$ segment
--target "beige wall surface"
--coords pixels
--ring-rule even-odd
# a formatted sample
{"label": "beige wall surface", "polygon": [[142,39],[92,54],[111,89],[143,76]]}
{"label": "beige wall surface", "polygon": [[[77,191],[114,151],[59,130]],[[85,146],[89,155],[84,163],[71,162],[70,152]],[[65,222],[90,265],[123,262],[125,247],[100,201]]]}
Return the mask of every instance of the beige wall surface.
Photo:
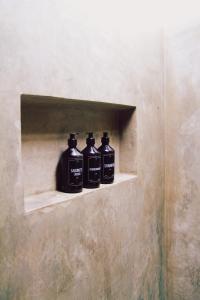
{"label": "beige wall surface", "polygon": [[[147,14],[134,8],[138,1],[83,1],[46,0],[40,1],[1,1],[0,3],[0,56],[1,60],[0,77],[0,132],[1,136],[0,151],[0,167],[1,171],[0,190],[0,299],[24,300],[101,299],[164,299],[163,280],[161,264],[162,256],[162,241],[163,187],[164,183],[163,176],[163,138],[162,67],[162,46],[160,30],[149,31],[149,25],[142,29],[144,18],[148,17],[153,20],[151,13],[147,6]],[[23,189],[21,157],[20,95],[23,93],[58,97],[104,101],[137,106],[137,180],[124,182],[98,193],[98,197],[92,194],[49,208],[24,217]]]}
{"label": "beige wall surface", "polygon": [[200,158],[200,74],[199,70],[200,54],[200,26],[198,23],[194,26],[185,26],[175,32],[171,31],[167,33],[166,40],[165,67],[166,65],[165,94],[166,144],[166,234],[167,264],[167,283],[168,299],[173,300],[195,300],[200,299],[200,237],[199,233],[200,215]]}

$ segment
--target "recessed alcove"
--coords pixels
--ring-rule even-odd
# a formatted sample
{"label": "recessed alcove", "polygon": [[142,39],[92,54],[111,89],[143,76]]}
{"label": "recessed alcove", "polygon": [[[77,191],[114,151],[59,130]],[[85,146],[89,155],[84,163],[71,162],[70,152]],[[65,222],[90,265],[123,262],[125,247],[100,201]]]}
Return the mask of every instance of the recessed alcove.
{"label": "recessed alcove", "polygon": [[[137,152],[136,133],[137,129],[136,122],[136,108],[133,106],[93,101],[66,99],[45,96],[21,95],[21,128],[22,150],[23,179],[24,189],[25,211],[30,212],[48,206],[81,196],[81,194],[94,193],[100,189],[88,190],[84,189],[83,193],[74,195],[61,193],[56,191],[56,167],[60,156],[67,146],[67,139],[70,132],[79,132],[78,139],[78,149],[81,150],[85,147],[86,132],[93,131],[96,139],[96,146],[99,147],[102,134],[103,131],[108,131],[110,136],[111,144],[116,152],[116,173],[114,185],[127,180],[134,178],[137,172],[137,161],[136,156]],[[101,188],[109,188],[110,185],[101,185]]]}

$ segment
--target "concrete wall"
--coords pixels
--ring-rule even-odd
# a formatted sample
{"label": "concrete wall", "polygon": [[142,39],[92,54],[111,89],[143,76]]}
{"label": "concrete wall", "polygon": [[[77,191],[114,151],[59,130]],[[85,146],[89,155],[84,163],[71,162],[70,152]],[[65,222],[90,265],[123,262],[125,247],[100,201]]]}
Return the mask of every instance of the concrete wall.
{"label": "concrete wall", "polygon": [[[0,152],[0,167],[1,171],[0,190],[0,205],[1,209],[0,226],[0,299],[24,300],[87,299],[163,299],[164,295],[161,263],[162,253],[163,173],[163,138],[162,65],[162,47],[160,31],[155,28],[149,28],[149,22],[155,21],[151,7],[146,6],[146,10],[136,8],[142,2],[88,1],[66,1],[62,0],[10,1],[0,0],[0,55],[1,59],[0,80],[0,131],[1,135]],[[97,198],[92,194],[73,201],[26,216],[24,214],[22,171],[21,160],[20,97],[22,93],[80,99],[88,99],[133,105],[137,106],[137,164],[138,178],[134,181],[128,181],[99,192]]]}
{"label": "concrete wall", "polygon": [[177,31],[171,30],[167,32],[166,39],[166,101],[165,106],[166,112],[165,116],[166,120],[166,230],[167,270],[167,283],[168,299],[172,300],[185,299],[200,299],[200,238],[199,233],[200,211],[200,188],[199,184],[200,172],[200,161],[199,157],[200,149],[200,76],[199,68],[200,54],[200,25],[198,21],[189,26],[181,26]]}

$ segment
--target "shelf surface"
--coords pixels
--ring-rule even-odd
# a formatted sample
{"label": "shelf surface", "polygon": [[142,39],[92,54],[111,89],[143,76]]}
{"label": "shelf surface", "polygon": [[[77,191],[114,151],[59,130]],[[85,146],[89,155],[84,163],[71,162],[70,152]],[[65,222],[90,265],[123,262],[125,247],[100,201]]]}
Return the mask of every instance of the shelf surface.
{"label": "shelf surface", "polygon": [[132,174],[120,173],[119,174],[115,174],[115,180],[113,184],[101,184],[99,189],[83,189],[83,192],[74,194],[58,192],[59,191],[51,191],[33,195],[25,197],[24,201],[25,209],[25,214],[29,214],[37,210],[52,206],[61,203],[77,198],[90,193],[98,193],[98,191],[104,189],[108,189],[122,182],[124,182],[128,180],[134,179],[138,176]]}

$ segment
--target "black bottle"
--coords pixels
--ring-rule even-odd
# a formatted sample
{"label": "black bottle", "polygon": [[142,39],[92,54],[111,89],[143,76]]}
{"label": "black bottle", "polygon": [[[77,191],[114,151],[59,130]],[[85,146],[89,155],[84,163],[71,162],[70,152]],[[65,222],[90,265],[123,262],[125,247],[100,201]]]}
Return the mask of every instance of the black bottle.
{"label": "black bottle", "polygon": [[100,184],[101,178],[101,155],[94,145],[95,145],[95,139],[92,132],[90,132],[86,141],[87,147],[82,151],[84,159],[84,167],[83,182],[83,186],[86,188],[98,188]]}
{"label": "black bottle", "polygon": [[60,162],[61,165],[60,186],[59,190],[63,192],[70,193],[77,193],[82,191],[83,185],[83,156],[80,151],[76,148],[77,144],[76,135],[77,134],[71,133],[69,138],[68,141],[68,149],[64,151],[61,157]]}
{"label": "black bottle", "polygon": [[109,140],[108,133],[106,132],[104,132],[101,141],[102,141],[102,145],[98,149],[101,154],[101,183],[105,184],[109,184],[113,183],[114,179],[115,156],[115,152],[113,148],[109,145]]}

